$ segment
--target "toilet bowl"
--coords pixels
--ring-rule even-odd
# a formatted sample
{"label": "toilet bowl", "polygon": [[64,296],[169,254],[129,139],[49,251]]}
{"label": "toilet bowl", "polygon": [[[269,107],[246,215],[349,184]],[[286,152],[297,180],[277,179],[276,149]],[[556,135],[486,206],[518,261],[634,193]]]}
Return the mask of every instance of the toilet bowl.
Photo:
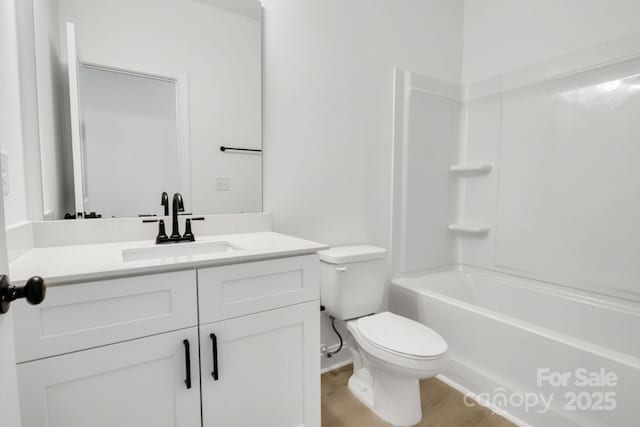
{"label": "toilet bowl", "polygon": [[349,390],[361,401],[382,419],[397,427],[408,427],[417,424],[422,418],[419,380],[437,375],[443,371],[449,359],[447,343],[437,332],[420,323],[389,312],[375,314],[381,302],[384,290],[386,250],[368,245],[335,247],[319,253],[321,261],[321,301],[330,316],[347,322],[348,333],[347,346],[352,354],[354,371],[349,381]]}
{"label": "toilet bowl", "polygon": [[353,356],[354,372],[349,381],[349,390],[360,400],[381,418],[395,426],[412,426],[421,421],[422,417],[419,380],[437,375],[443,371],[449,359],[446,342],[436,332],[417,322],[389,312],[385,312],[346,322],[349,333],[348,346]]}

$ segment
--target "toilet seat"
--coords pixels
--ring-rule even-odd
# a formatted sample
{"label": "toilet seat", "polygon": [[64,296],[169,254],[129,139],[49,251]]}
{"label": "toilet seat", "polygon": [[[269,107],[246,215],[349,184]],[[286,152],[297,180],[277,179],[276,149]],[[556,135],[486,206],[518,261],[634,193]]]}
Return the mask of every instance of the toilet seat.
{"label": "toilet seat", "polygon": [[418,322],[389,312],[381,313],[357,319],[355,323],[359,337],[368,344],[385,353],[396,357],[411,359],[418,361],[427,361],[441,358],[446,354],[448,347],[446,342],[437,332]]}

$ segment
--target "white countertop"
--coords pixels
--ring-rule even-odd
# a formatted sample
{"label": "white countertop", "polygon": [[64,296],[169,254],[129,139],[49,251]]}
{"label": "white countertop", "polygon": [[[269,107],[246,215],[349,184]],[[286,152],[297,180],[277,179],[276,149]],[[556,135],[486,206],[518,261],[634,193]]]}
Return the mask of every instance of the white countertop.
{"label": "white countertop", "polygon": [[[207,242],[228,242],[240,248],[234,251],[209,253],[185,256],[160,258],[138,261],[123,261],[123,250],[156,246],[153,240],[48,247],[31,249],[10,264],[10,276],[13,284],[20,285],[36,274],[44,278],[47,285],[51,286],[132,275],[153,273],[230,264],[282,257],[310,254],[329,247],[323,244],[305,240],[273,232],[256,232],[250,233],[204,236],[198,236],[196,243]],[[188,245],[194,243],[181,243],[176,245]]]}

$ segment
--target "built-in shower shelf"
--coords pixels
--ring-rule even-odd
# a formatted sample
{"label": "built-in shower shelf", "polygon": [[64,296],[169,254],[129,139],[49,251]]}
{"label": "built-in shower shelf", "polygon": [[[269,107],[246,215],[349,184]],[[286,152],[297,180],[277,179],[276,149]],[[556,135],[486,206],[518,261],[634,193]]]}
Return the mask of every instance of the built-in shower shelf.
{"label": "built-in shower shelf", "polygon": [[494,166],[490,164],[455,164],[450,167],[451,173],[464,174],[486,174],[490,173]]}
{"label": "built-in shower shelf", "polygon": [[472,234],[485,234],[489,232],[491,226],[480,224],[467,224],[458,223],[449,225],[449,230],[455,232],[467,233]]}

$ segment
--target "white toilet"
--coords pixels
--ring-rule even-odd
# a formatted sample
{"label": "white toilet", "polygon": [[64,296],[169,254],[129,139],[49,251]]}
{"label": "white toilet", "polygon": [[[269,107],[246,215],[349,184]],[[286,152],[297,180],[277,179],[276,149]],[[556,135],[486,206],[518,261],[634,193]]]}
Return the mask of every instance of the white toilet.
{"label": "white toilet", "polygon": [[437,375],[443,371],[448,361],[447,344],[439,334],[422,324],[389,312],[374,314],[379,308],[383,297],[385,281],[386,249],[372,246],[361,245],[337,247],[319,252],[321,262],[321,301],[327,313],[334,318],[347,321],[347,326],[350,336],[346,339],[353,356],[354,372],[349,381],[349,388],[355,396],[384,420],[395,426],[407,427],[415,425],[422,419],[419,380]]}

